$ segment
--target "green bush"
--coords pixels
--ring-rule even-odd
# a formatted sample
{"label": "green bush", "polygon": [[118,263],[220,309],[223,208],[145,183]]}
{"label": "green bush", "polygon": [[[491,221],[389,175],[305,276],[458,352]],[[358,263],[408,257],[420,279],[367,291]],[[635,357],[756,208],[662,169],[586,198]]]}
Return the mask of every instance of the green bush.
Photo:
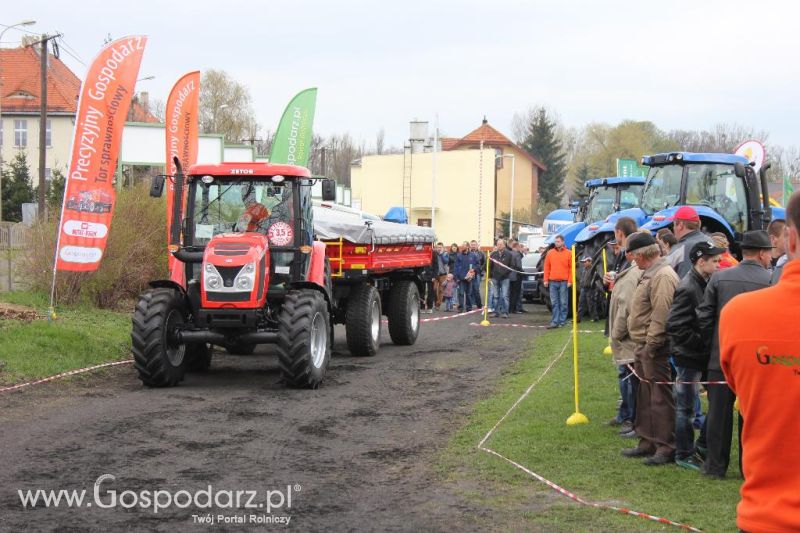
{"label": "green bush", "polygon": [[[114,215],[104,257],[97,271],[88,273],[58,271],[55,300],[60,303],[90,303],[102,308],[115,308],[127,300],[135,298],[146,288],[150,280],[167,278],[166,223],[165,202],[149,198],[147,184],[138,186],[118,192]],[[35,224],[30,233],[31,241],[22,266],[25,277],[32,289],[49,293],[52,281],[53,264],[58,220],[55,212],[52,220]]]}

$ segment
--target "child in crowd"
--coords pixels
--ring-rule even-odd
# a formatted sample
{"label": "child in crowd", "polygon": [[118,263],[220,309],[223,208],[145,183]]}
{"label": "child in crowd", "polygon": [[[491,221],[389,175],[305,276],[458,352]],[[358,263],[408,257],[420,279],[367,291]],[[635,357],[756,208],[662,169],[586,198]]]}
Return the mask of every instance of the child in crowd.
{"label": "child in crowd", "polygon": [[443,286],[443,292],[445,300],[446,311],[452,311],[457,304],[457,283],[454,278],[452,273],[447,275],[447,276]]}

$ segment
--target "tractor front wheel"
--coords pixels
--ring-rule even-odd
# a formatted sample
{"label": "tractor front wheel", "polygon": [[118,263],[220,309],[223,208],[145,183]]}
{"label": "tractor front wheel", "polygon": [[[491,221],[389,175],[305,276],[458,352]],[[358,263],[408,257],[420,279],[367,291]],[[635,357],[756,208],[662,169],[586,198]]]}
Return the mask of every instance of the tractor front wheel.
{"label": "tractor front wheel", "polygon": [[283,378],[288,386],[315,389],[322,383],[331,358],[330,333],[330,319],[327,304],[322,294],[312,289],[290,291],[285,298],[278,317],[278,340],[277,345],[279,365]]}
{"label": "tractor front wheel", "polygon": [[149,387],[162,387],[175,386],[183,379],[188,361],[187,345],[176,342],[174,332],[186,324],[187,306],[183,295],[176,290],[165,288],[155,288],[142,294],[136,306],[133,317],[132,340],[132,351],[134,358],[134,365],[143,384]]}

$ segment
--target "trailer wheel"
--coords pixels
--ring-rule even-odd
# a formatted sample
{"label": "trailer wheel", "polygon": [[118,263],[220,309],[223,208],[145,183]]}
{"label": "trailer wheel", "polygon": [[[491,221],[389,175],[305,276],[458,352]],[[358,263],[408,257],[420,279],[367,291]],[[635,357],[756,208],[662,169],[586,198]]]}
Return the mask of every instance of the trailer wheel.
{"label": "trailer wheel", "polygon": [[176,344],[171,338],[171,331],[185,324],[187,313],[186,303],[182,295],[176,290],[164,288],[155,288],[142,294],[136,306],[133,317],[132,340],[132,351],[134,358],[134,365],[143,384],[149,387],[161,387],[174,386],[183,380],[188,360],[186,344]]}
{"label": "trailer wheel", "polygon": [[323,382],[330,359],[331,352],[329,335],[330,321],[327,305],[321,293],[311,289],[290,291],[286,296],[278,317],[278,340],[277,345],[279,366],[286,384],[293,387],[316,388]]}
{"label": "trailer wheel", "polygon": [[191,343],[187,348],[187,354],[189,358],[187,369],[187,371],[198,372],[206,372],[210,367],[212,359],[212,347],[206,343]]}
{"label": "trailer wheel", "polygon": [[380,330],[382,313],[380,296],[377,290],[371,285],[360,285],[353,288],[348,296],[345,320],[346,339],[349,350],[354,356],[373,356],[377,353],[380,343]]}
{"label": "trailer wheel", "polygon": [[414,282],[405,280],[395,282],[389,292],[387,316],[390,336],[395,345],[413,345],[417,339],[419,333],[420,317],[420,300],[418,288]]}

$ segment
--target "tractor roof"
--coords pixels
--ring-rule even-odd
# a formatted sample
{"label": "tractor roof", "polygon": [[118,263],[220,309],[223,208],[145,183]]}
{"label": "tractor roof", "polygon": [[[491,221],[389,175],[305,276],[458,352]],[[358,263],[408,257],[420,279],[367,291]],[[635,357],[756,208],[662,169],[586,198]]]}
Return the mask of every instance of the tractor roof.
{"label": "tractor roof", "polygon": [[187,175],[194,176],[202,175],[225,176],[233,176],[242,177],[251,176],[255,177],[260,176],[269,177],[279,175],[301,177],[311,177],[311,173],[307,168],[299,166],[284,164],[274,164],[262,162],[224,162],[217,164],[198,164],[191,166],[188,170]]}
{"label": "tractor roof", "polygon": [[654,166],[679,163],[709,163],[728,164],[732,165],[738,162],[746,165],[750,163],[747,158],[735,154],[715,153],[670,152],[672,153],[661,153],[642,157],[642,164],[648,166]]}
{"label": "tractor roof", "polygon": [[617,185],[627,185],[631,184],[638,185],[643,185],[646,181],[644,177],[607,177],[603,178],[596,178],[585,181],[585,187],[590,188],[608,185],[612,186]]}

